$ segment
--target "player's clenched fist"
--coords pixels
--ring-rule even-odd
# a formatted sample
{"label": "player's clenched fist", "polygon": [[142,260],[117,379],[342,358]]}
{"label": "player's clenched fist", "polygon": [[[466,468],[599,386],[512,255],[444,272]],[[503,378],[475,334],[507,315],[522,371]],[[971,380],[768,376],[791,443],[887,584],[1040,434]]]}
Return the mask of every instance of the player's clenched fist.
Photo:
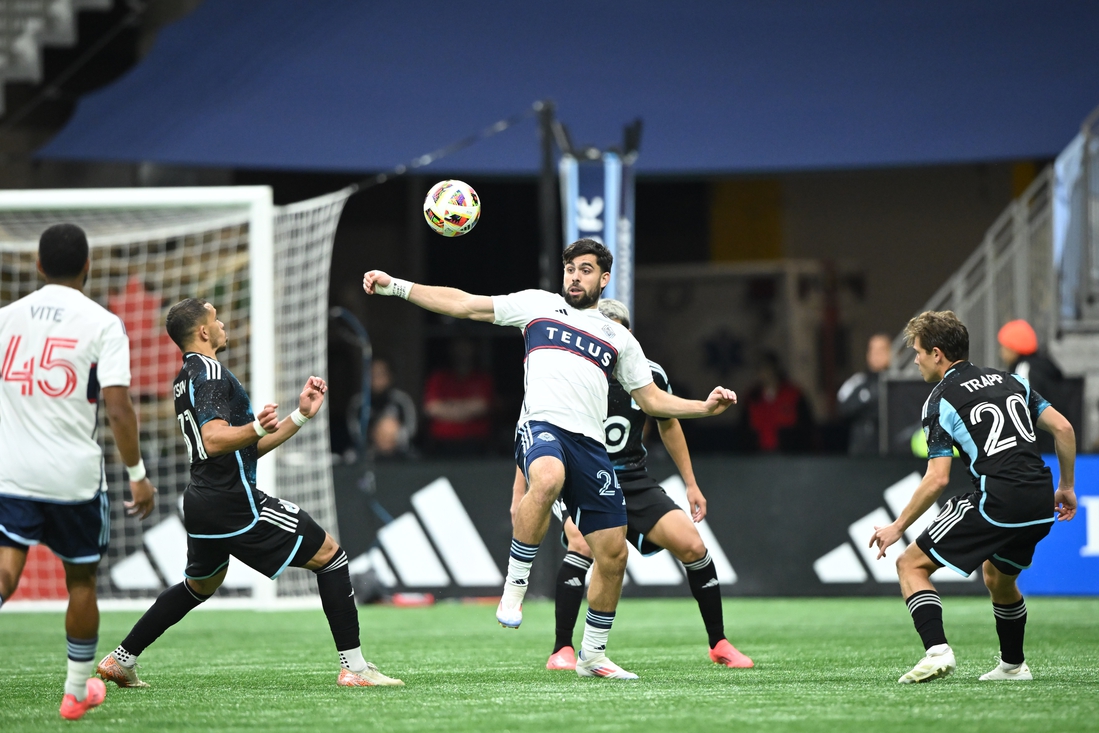
{"label": "player's clenched fist", "polygon": [[277,414],[277,404],[267,403],[254,420],[259,423],[260,427],[268,433],[277,432],[279,420]]}
{"label": "player's clenched fist", "polygon": [[718,415],[724,412],[730,406],[737,403],[737,398],[734,391],[718,386],[710,394],[705,402],[706,407],[709,415]]}
{"label": "player's clenched fist", "polygon": [[363,286],[364,290],[368,295],[372,295],[376,294],[376,288],[380,287],[384,289],[389,285],[392,279],[387,273],[377,270],[372,270],[364,274],[363,281]]}

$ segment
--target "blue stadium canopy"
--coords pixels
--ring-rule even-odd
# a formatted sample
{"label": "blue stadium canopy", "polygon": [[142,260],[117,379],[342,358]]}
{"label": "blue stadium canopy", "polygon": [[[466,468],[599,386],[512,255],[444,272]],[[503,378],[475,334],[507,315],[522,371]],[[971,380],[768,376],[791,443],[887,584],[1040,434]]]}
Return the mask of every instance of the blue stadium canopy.
{"label": "blue stadium canopy", "polygon": [[[192,14],[164,30],[151,53],[119,81],[82,99],[71,122],[39,154],[47,158],[357,172],[384,170],[475,132],[544,98],[554,99],[576,142],[606,146],[620,141],[622,125],[640,116],[645,124],[639,169],[648,173],[709,173],[895,165],[1051,157],[1067,144],[1099,97],[1099,4],[1093,0],[765,0],[552,0],[479,0],[467,3],[300,0],[208,0]],[[431,166],[440,171],[529,175],[539,164],[536,125],[529,121]]]}

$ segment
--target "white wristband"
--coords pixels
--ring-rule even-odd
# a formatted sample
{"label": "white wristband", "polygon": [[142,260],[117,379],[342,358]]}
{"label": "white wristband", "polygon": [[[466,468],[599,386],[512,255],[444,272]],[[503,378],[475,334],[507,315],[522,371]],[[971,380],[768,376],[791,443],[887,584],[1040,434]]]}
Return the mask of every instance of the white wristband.
{"label": "white wristband", "polygon": [[414,284],[410,281],[397,278],[391,276],[391,284],[386,286],[375,285],[375,292],[380,295],[387,296],[397,296],[407,300],[411,289]]}
{"label": "white wristband", "polygon": [[147,475],[146,468],[144,464],[143,459],[139,459],[139,463],[134,466],[127,466],[126,468],[129,475],[129,480],[132,482],[139,482],[145,479]]}
{"label": "white wristband", "polygon": [[290,418],[299,428],[305,424],[310,418],[305,416],[299,409],[295,409],[289,416]]}
{"label": "white wristband", "polygon": [[267,435],[269,433],[261,425],[257,418],[253,423],[253,427],[258,436],[262,437]]}

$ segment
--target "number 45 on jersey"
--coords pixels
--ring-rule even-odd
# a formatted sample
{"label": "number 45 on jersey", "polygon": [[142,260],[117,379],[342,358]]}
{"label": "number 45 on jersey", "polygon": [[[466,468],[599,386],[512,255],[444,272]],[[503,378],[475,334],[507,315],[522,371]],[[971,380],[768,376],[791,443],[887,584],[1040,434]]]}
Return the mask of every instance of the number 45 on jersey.
{"label": "number 45 on jersey", "polygon": [[[16,368],[19,359],[18,354],[23,336],[13,335],[9,340],[0,369],[0,377],[5,381],[20,383],[20,394],[24,396],[32,396],[36,385],[47,397],[64,398],[72,394],[77,384],[77,375],[75,366],[71,362],[57,356],[55,352],[66,349],[71,350],[77,347],[78,339],[51,337],[46,339],[38,360],[37,373],[35,365],[36,357],[32,356]],[[49,380],[55,376],[42,373],[61,369],[65,382],[60,386],[54,386]],[[36,373],[42,376],[36,380]]]}

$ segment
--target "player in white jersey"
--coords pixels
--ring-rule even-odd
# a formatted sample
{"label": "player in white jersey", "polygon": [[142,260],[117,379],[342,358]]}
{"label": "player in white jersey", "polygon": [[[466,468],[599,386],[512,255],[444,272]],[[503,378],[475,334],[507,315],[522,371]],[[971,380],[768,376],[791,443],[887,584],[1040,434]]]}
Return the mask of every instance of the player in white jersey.
{"label": "player in white jersey", "polygon": [[63,561],[69,598],[65,625],[68,644],[68,674],[60,713],[65,719],[77,719],[102,702],[106,691],[101,680],[90,677],[95,655],[99,620],[96,594],[96,569],[109,540],[109,513],[102,451],[96,439],[98,405],[101,393],[120,454],[128,468],[133,501],[125,503],[129,515],[144,518],[153,510],[155,491],[147,476],[140,452],[136,415],[129,394],[130,373],[128,340],[121,320],[81,293],[91,265],[85,233],[77,226],[59,223],[41,234],[37,266],[46,283],[41,289],[0,309],[0,462],[0,606],[15,592],[31,545],[43,543]]}
{"label": "player in white jersey", "polygon": [[580,676],[637,679],[605,657],[605,647],[620,595],[627,555],[625,502],[604,444],[609,378],[617,379],[647,414],[664,417],[689,418],[720,414],[737,399],[732,391],[717,386],[705,401],[685,400],[656,388],[643,350],[628,329],[602,315],[595,307],[610,277],[612,254],[599,242],[582,238],[563,250],[564,278],[561,296],[536,289],[492,297],[473,295],[457,289],[414,284],[375,270],[363,275],[366,294],[396,295],[435,313],[522,328],[526,344],[525,395],[516,441],[516,460],[531,487],[516,511],[507,579],[496,617],[505,628],[518,628],[522,619],[521,608],[533,559],[547,530],[553,502],[561,495],[570,511],[570,515],[591,548],[596,564],[589,590],[589,608],[576,671]]}

